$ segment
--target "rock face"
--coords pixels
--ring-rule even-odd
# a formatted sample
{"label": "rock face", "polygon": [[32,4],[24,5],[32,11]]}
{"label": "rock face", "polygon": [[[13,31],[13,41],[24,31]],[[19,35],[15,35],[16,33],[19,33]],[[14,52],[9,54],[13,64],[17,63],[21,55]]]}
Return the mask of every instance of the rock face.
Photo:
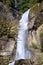
{"label": "rock face", "polygon": [[[30,9],[30,20],[29,21],[30,21],[30,25],[27,26],[30,26],[30,29],[29,28],[30,32],[29,32],[29,37],[28,40],[30,40],[31,41],[30,44],[28,44],[28,46],[32,46],[33,44],[36,45],[36,47],[38,47],[39,48],[40,47],[40,36],[38,35],[39,33],[37,33],[38,28],[40,28],[40,27],[43,24],[43,4],[42,3],[40,4],[39,2],[38,4],[35,5]],[[41,30],[42,31],[42,30]],[[43,33],[43,32],[42,33]]]}
{"label": "rock face", "polygon": [[40,41],[41,50],[43,51],[43,24],[38,28],[37,33],[39,37]]}
{"label": "rock face", "polygon": [[[13,34],[16,34],[17,29],[18,25],[18,19],[15,18],[12,13],[9,7],[9,10],[8,7],[2,3],[0,1],[0,37],[4,35],[8,35],[10,36],[12,34],[13,31]],[[15,10],[14,13],[16,13]],[[16,24],[16,25],[15,26],[15,24]],[[10,35],[9,35],[9,34],[10,34]]]}
{"label": "rock face", "polygon": [[[30,20],[29,21],[32,22],[30,23],[32,27],[32,24],[33,24],[34,28],[36,28],[37,29],[42,24],[43,24],[43,9],[42,8],[43,5],[41,6],[42,3],[41,4],[39,3],[33,6],[33,7],[30,9]],[[37,27],[37,28],[36,27]]]}
{"label": "rock face", "polygon": [[4,50],[6,45],[8,41],[8,40],[7,36],[4,36],[0,38],[0,50]]}
{"label": "rock face", "polygon": [[5,20],[11,22],[14,20],[14,17],[13,17],[11,12],[9,10],[4,4],[0,2],[0,20]]}
{"label": "rock face", "polygon": [[[2,50],[2,54],[1,52],[0,55],[10,55],[12,52],[14,48],[15,41],[17,34],[16,36],[17,32],[18,22],[17,21],[19,20],[14,18],[16,17],[13,17],[13,15],[11,11],[9,11],[11,10],[7,8],[7,6],[0,2],[0,53]],[[10,51],[7,53],[6,53],[8,50]],[[8,48],[9,45],[9,49]],[[11,44],[10,45],[10,43],[11,43]]]}
{"label": "rock face", "polygon": [[[4,49],[5,51],[5,49],[8,50],[7,46],[8,48],[8,44],[11,48],[10,43],[11,41],[11,46],[13,42],[13,48],[14,46],[14,42],[16,41],[12,40],[12,42],[10,38],[8,42],[8,37],[13,37],[15,40],[16,35],[14,34],[17,34],[18,30],[17,32],[18,22],[18,20],[16,18],[15,20],[11,12],[5,5],[0,2],[0,38],[2,34],[2,38],[4,34],[5,36],[4,35],[5,38],[0,39],[0,49]],[[40,4],[37,4],[33,6],[30,10],[30,20],[29,18],[30,24],[28,26],[30,27],[29,31],[30,30],[28,37],[29,42],[28,45],[28,49],[30,45],[31,47],[32,45],[32,43],[36,45],[36,47],[37,45],[39,49],[40,41],[40,36],[38,34],[40,33],[39,30],[39,28],[41,32],[42,31],[42,34],[43,32],[42,30],[43,29],[42,23],[43,25],[43,3]],[[42,26],[42,27],[42,28],[41,30],[40,26]],[[11,49],[10,47],[9,51]],[[3,41],[1,40],[4,39]],[[7,38],[6,36],[7,34]],[[29,45],[29,43],[30,43],[30,44]],[[38,43],[39,43],[39,44],[38,45]],[[1,48],[1,47],[2,47],[3,48]],[[11,50],[11,52],[12,52],[12,51]]]}
{"label": "rock face", "polygon": [[[2,45],[3,52],[0,53],[0,55],[2,55],[2,56],[10,56],[15,46],[15,41],[13,39],[10,39],[8,41],[2,41],[4,45]],[[6,43],[7,43],[7,44]],[[5,44],[6,44],[6,45]]]}

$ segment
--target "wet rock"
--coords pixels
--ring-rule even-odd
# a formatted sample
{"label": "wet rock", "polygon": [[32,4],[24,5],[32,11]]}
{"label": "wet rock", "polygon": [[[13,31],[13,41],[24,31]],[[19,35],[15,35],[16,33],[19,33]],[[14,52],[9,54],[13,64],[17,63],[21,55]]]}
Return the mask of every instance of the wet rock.
{"label": "wet rock", "polygon": [[29,59],[23,59],[15,61],[15,65],[30,65],[31,64]]}

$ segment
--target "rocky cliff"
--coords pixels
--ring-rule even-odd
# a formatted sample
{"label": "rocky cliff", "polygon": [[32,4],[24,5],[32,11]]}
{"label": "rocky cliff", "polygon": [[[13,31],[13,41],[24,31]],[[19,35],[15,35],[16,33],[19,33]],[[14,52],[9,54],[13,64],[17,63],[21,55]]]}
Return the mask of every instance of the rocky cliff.
{"label": "rocky cliff", "polygon": [[[27,30],[31,31],[29,33],[30,39],[28,36],[28,40],[30,40],[30,45],[33,45],[31,44],[38,46],[40,45],[40,36],[37,34],[41,34],[36,31],[39,31],[37,30],[41,28],[39,27],[43,25],[43,3],[39,4],[41,3],[39,3],[35,5],[30,9],[30,20],[29,18],[30,24],[27,26],[30,26],[30,29]],[[42,29],[41,31],[40,32],[42,31],[42,34],[43,32],[43,26]]]}
{"label": "rocky cliff", "polygon": [[[17,21],[19,21],[17,17],[19,16],[18,15],[18,13],[16,18],[15,16],[14,16],[16,12],[15,10],[7,9],[9,8],[0,2],[0,55],[5,56],[7,56],[7,53],[9,55],[13,54],[11,53],[15,51],[12,50],[16,48],[16,43],[15,45],[17,38],[18,30],[19,22]],[[33,6],[30,10],[30,16],[29,20],[30,22],[28,26],[29,27],[30,25],[30,29],[27,30],[29,31],[28,34],[29,32],[28,37],[28,48],[35,48],[36,49],[37,48],[42,50],[43,52],[43,1],[40,5],[40,2],[38,5],[38,3]],[[8,50],[10,51],[10,53],[5,51],[9,51]],[[20,18],[22,16],[20,15],[19,15]],[[3,63],[1,64],[3,65]],[[9,48],[8,47],[9,45]],[[39,51],[39,50],[38,49],[38,51]],[[40,55],[39,54],[39,56],[40,56]]]}
{"label": "rocky cliff", "polygon": [[[1,36],[0,40],[1,42],[1,38],[2,40],[4,35],[5,36],[4,40],[7,36],[7,39],[8,41],[8,38],[13,38],[14,40],[17,36],[17,31],[19,23],[18,24],[18,19],[13,16],[13,11],[15,13],[17,12],[13,10],[12,12],[12,10],[7,8],[7,6],[6,6],[0,2],[0,38]],[[28,46],[34,44],[39,46],[40,44],[40,38],[38,34],[40,33],[37,33],[38,27],[39,29],[42,24],[43,26],[43,1],[40,5],[40,3],[34,5],[30,10],[30,16],[29,20],[30,22],[28,26],[31,28],[27,30],[30,30],[28,40],[30,40],[30,44],[28,44]],[[5,47],[6,43],[2,43],[0,42],[0,46],[1,44],[0,49],[2,45],[3,46],[4,45]],[[15,38],[15,36],[16,36],[16,37]],[[29,37],[30,37],[30,38],[29,39]],[[7,41],[6,41],[6,42],[7,42]]]}

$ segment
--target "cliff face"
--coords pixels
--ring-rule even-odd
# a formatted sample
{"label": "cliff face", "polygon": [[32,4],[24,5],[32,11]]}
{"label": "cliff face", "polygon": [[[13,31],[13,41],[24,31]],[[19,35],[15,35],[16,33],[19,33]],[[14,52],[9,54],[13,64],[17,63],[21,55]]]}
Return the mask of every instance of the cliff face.
{"label": "cliff face", "polygon": [[[18,26],[19,25],[18,19],[14,17],[15,16],[15,13],[18,14],[15,10],[8,9],[5,5],[0,2],[0,36],[1,38],[0,38],[0,41],[4,38],[5,39],[6,38],[6,41],[4,40],[4,42],[0,42],[0,47],[2,49],[1,46],[3,46],[4,45],[5,47],[6,44],[8,39],[8,38],[13,38],[13,39],[16,39],[17,36]],[[34,44],[37,46],[38,45],[39,46],[40,45],[40,38],[39,35],[38,35],[39,33],[37,33],[38,28],[40,28],[41,25],[43,25],[43,2],[41,4],[36,4],[30,9],[30,16],[29,16],[29,21],[31,22],[29,24],[28,26],[31,28],[29,30],[31,31],[29,32],[29,37],[28,37],[28,40],[30,40],[28,46],[30,45],[30,46]],[[3,37],[4,35],[5,37]],[[14,15],[14,16],[13,16]],[[42,31],[42,30],[41,30]],[[43,32],[42,32],[43,33]],[[38,44],[39,43],[39,44]]]}
{"label": "cliff face", "polygon": [[[15,49],[16,45],[15,43],[16,43],[16,40],[17,40],[17,34],[18,34],[18,26],[19,26],[19,22],[18,22],[18,19],[15,17],[14,16],[16,15],[17,12],[15,10],[12,11],[12,10],[8,9],[7,6],[6,6],[0,2],[0,55],[2,55],[3,56],[4,55],[5,56],[6,55],[7,56],[8,53],[10,55],[12,53],[13,49]],[[28,34],[28,48],[31,48],[32,47],[32,48],[40,48],[43,51],[43,2],[41,4],[37,4],[33,6],[30,10],[30,18],[29,18],[30,23],[29,24],[28,26],[30,27],[30,29],[28,29],[29,31],[28,33],[30,33]],[[9,52],[5,52],[9,50]],[[2,65],[4,64],[2,63]],[[18,17],[18,15],[17,16]],[[1,63],[1,61],[0,62]],[[13,16],[14,15],[14,16]],[[20,17],[20,16],[19,16]],[[9,48],[8,48],[9,47]],[[5,63],[5,62],[4,63]]]}
{"label": "cliff face", "polygon": [[[30,40],[30,44],[28,44],[28,46],[31,45],[29,46],[34,45],[39,48],[40,46],[41,41],[39,40],[41,40],[39,35],[37,34],[42,34],[41,33],[39,33],[38,32],[38,27],[40,30],[40,25],[41,27],[43,24],[43,1],[41,4],[39,3],[33,6],[30,10],[30,19],[29,17],[30,24],[28,26],[30,27],[29,32],[30,30],[28,40]],[[43,27],[42,28],[42,30],[41,30],[42,32],[43,34],[43,31],[42,31],[43,30]]]}
{"label": "cliff face", "polygon": [[[18,27],[18,20],[15,15],[13,16],[13,12],[10,9],[8,9],[8,7],[2,3],[0,2],[0,53],[1,51],[5,51],[8,50],[8,45],[10,47],[10,45],[13,47],[13,48],[11,48],[9,49],[10,52],[10,49],[12,49],[13,51],[14,45],[16,40],[16,37],[17,37],[17,27]],[[16,11],[14,10],[14,13],[16,13]],[[6,49],[6,46],[7,46],[7,49]],[[3,53],[1,53],[1,56]],[[4,53],[5,55],[6,53]],[[13,41],[11,42],[11,41]],[[17,14],[16,15],[17,15]],[[11,44],[10,44],[11,43]],[[12,52],[12,51],[11,52]]]}

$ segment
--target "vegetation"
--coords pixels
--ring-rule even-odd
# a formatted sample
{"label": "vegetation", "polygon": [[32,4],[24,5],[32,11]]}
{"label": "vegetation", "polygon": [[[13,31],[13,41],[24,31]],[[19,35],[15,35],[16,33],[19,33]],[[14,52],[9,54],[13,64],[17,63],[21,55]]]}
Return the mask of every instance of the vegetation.
{"label": "vegetation", "polygon": [[37,45],[34,45],[36,44],[32,42],[32,48],[37,49]]}
{"label": "vegetation", "polygon": [[41,2],[43,0],[39,1],[41,0],[0,0],[2,2],[8,6],[20,11],[20,12],[24,12],[25,11],[31,7],[38,2]]}
{"label": "vegetation", "polygon": [[0,23],[1,24],[0,27],[0,37],[7,34],[8,32],[8,25],[9,27],[8,22],[4,22],[4,24],[1,20]]}
{"label": "vegetation", "polygon": [[7,65],[8,65],[9,59],[8,57],[1,57],[0,55],[0,65],[4,65],[2,64]]}

